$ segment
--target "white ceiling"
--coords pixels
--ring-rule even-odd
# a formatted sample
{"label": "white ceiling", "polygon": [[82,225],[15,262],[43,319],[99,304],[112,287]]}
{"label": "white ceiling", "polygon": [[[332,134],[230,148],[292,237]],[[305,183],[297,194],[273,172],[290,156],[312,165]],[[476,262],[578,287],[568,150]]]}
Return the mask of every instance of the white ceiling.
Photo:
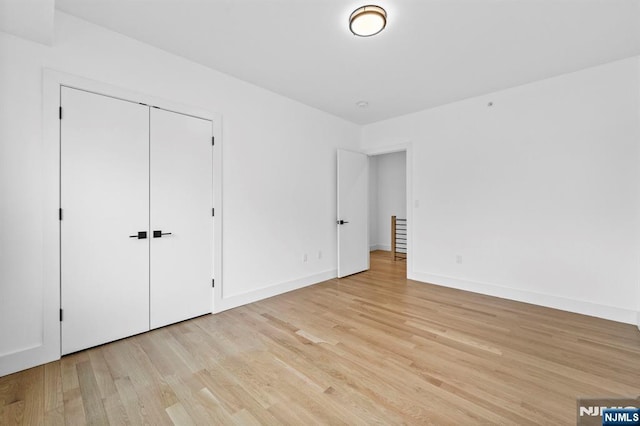
{"label": "white ceiling", "polygon": [[[365,124],[624,58],[640,54],[640,0],[382,0],[374,2],[388,10],[388,26],[383,32],[371,38],[358,38],[349,32],[347,21],[350,12],[371,0],[57,0],[55,8],[268,89],[356,123]],[[369,101],[369,108],[357,108],[356,101]]]}

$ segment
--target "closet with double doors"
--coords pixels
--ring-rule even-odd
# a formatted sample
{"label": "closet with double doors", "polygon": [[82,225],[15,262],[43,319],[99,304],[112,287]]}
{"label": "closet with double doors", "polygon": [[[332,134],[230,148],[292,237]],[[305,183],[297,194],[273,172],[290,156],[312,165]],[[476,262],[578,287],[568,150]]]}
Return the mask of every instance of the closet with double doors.
{"label": "closet with double doors", "polygon": [[212,124],[210,120],[69,87],[61,87],[60,153],[61,321],[62,354],[66,354],[212,312],[213,245],[213,167]]}

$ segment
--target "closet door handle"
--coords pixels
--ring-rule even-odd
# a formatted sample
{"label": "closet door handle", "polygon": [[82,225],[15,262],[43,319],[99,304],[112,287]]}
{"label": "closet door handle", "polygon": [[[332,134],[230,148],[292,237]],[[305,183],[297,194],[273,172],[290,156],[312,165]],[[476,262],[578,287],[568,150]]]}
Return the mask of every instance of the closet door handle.
{"label": "closet door handle", "polygon": [[145,231],[140,231],[135,235],[130,235],[129,238],[146,239],[147,237],[147,232]]}
{"label": "closet door handle", "polygon": [[153,238],[160,238],[165,235],[172,235],[172,233],[170,232],[166,232],[164,233],[160,230],[154,230],[153,233]]}

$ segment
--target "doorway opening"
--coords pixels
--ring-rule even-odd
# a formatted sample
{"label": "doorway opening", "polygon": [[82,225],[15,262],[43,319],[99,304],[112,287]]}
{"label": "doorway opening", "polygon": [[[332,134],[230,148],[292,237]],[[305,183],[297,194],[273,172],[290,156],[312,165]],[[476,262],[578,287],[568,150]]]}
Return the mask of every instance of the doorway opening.
{"label": "doorway opening", "polygon": [[391,263],[401,263],[405,269],[409,246],[407,232],[409,224],[407,218],[407,151],[395,152],[369,156],[369,247],[371,258],[375,257],[378,262],[371,262],[372,267],[386,257]]}

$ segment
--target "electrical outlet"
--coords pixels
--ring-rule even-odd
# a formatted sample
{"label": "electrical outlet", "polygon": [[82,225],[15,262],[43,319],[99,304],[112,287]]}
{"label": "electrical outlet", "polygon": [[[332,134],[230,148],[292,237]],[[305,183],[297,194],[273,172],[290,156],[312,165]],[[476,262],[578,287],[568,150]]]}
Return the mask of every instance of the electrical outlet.
{"label": "electrical outlet", "polygon": [[462,262],[462,257],[461,255],[457,255],[456,258],[456,263],[458,264],[462,264],[463,260]]}

